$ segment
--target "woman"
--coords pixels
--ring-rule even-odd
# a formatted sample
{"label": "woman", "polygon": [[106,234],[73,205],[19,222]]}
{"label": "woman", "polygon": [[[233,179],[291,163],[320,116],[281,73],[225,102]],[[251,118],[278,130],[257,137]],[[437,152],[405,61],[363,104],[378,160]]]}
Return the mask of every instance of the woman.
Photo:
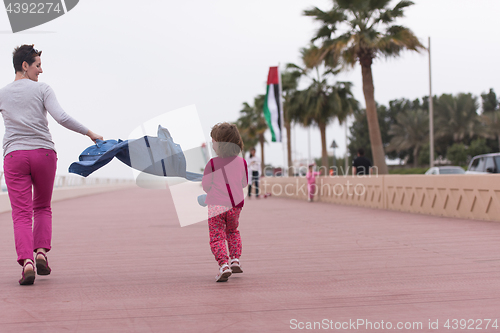
{"label": "woman", "polygon": [[251,199],[252,185],[256,186],[255,187],[255,194],[256,198],[259,198],[259,180],[261,168],[261,162],[260,158],[256,156],[256,152],[255,148],[251,148],[247,162],[249,173],[249,180],[250,180],[248,188],[248,198]]}
{"label": "woman", "polygon": [[19,264],[23,266],[22,277],[18,282],[22,285],[34,284],[35,270],[33,252],[35,252],[36,270],[39,275],[49,275],[51,271],[46,254],[51,250],[52,223],[51,200],[56,168],[57,154],[48,128],[47,111],[61,125],[73,131],[89,136],[91,140],[104,139],[66,114],[60,106],[52,89],[46,83],[38,83],[38,75],[43,73],[40,58],[42,52],[35,49],[33,45],[22,45],[13,51],[13,62],[16,76],[14,81],[0,90],[0,111],[4,119],[5,133],[3,144],[4,154],[4,173],[12,209],[15,243]]}

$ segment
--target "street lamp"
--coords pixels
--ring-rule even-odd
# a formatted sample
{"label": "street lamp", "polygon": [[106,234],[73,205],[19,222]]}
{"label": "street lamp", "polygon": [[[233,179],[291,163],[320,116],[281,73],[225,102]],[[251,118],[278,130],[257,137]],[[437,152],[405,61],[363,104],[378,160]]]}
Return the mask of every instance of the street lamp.
{"label": "street lamp", "polygon": [[333,149],[333,161],[334,171],[336,168],[336,160],[335,149],[339,147],[338,146],[335,141],[336,140],[333,140],[331,146],[329,147]]}
{"label": "street lamp", "polygon": [[428,41],[429,47],[428,45],[429,63],[429,129],[430,151],[430,168],[434,167],[434,132],[433,113],[434,115],[433,108],[432,86],[431,79],[431,52],[430,37],[428,37]]}

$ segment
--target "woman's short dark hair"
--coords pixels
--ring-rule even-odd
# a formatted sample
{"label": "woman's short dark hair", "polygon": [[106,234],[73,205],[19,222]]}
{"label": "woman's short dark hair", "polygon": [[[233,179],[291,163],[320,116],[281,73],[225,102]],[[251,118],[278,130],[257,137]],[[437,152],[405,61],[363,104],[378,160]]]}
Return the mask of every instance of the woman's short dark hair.
{"label": "woman's short dark hair", "polygon": [[243,149],[243,142],[239,132],[236,125],[225,122],[214,125],[212,129],[210,134],[214,141],[218,142],[218,152],[221,158],[222,157],[237,156]]}
{"label": "woman's short dark hair", "polygon": [[30,45],[25,44],[15,48],[13,54],[13,63],[16,73],[23,71],[22,65],[25,60],[30,67],[34,62],[36,56],[41,56],[42,52],[34,49],[34,44]]}

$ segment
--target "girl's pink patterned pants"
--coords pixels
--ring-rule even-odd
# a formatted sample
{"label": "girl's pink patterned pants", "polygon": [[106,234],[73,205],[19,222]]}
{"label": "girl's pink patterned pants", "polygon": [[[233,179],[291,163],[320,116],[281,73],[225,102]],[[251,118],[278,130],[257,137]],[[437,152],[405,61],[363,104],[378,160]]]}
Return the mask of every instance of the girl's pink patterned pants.
{"label": "girl's pink patterned pants", "polygon": [[[239,218],[242,208],[231,208],[223,206],[213,205],[209,205],[208,208],[209,219],[208,220],[210,240],[210,246],[215,258],[220,265],[228,262],[230,258],[238,258],[241,256],[242,244],[239,230],[237,230],[239,223]],[[229,257],[226,245],[226,240],[229,251]]]}

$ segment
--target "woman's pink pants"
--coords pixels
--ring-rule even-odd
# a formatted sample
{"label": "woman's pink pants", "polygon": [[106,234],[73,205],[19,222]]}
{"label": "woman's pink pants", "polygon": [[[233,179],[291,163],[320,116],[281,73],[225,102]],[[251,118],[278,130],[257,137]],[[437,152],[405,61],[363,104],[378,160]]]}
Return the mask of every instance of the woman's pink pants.
{"label": "woman's pink pants", "polygon": [[15,244],[18,257],[18,263],[22,266],[25,259],[33,259],[33,252],[39,248],[45,248],[48,252],[51,248],[52,224],[51,200],[56,169],[57,156],[54,150],[42,149],[34,150],[20,150],[9,153],[4,158],[4,173],[12,209]]}

